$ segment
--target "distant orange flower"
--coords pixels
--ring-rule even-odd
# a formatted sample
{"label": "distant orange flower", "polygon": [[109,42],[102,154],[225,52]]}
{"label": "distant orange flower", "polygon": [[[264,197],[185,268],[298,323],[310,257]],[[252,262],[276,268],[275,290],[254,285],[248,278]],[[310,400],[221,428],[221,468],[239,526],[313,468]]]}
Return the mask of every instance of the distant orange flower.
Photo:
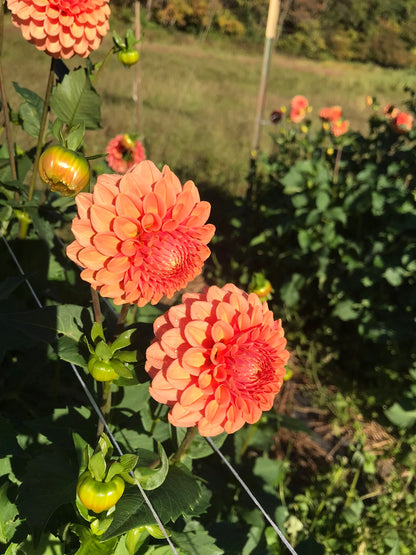
{"label": "distant orange flower", "polygon": [[347,120],[340,120],[342,119],[335,121],[331,121],[330,128],[332,134],[336,137],[338,137],[344,134],[348,131],[349,127],[349,121]]}
{"label": "distant orange flower", "polygon": [[7,5],[12,15],[12,23],[21,29],[22,34],[25,39],[54,58],[61,58],[68,59],[75,55],[86,57],[100,46],[102,39],[108,31],[110,10],[107,0],[7,0]]}
{"label": "distant orange flower", "polygon": [[384,114],[387,119],[392,119],[396,117],[399,113],[400,112],[399,109],[392,104],[388,104],[384,106],[383,111]]}
{"label": "distant orange flower", "polygon": [[83,268],[81,278],[90,283],[102,296],[112,298],[115,304],[135,303],[139,306],[158,303],[163,295],[170,297],[198,275],[210,253],[207,245],[216,230],[212,224],[205,224],[210,212],[210,203],[200,200],[198,191],[193,181],[187,181],[183,187],[175,174],[166,165],[161,173],[151,161],[143,161],[124,175],[106,174],[98,176],[93,193],[79,193],[76,198],[78,213],[71,226],[75,239],[67,248],[68,257]]}
{"label": "distant orange flower", "polygon": [[392,121],[392,126],[395,131],[400,134],[405,134],[412,129],[413,120],[413,116],[405,112],[398,112],[395,116]]}
{"label": "distant orange flower", "polygon": [[333,106],[331,107],[325,107],[320,110],[318,115],[322,121],[328,122],[335,121],[339,120],[342,116],[342,108],[339,106]]}
{"label": "distant orange flower", "polygon": [[285,365],[289,358],[281,320],[274,321],[273,314],[255,293],[248,294],[230,283],[223,287],[211,286],[200,294],[183,294],[183,304],[172,307],[154,322],[155,339],[147,350],[145,368],[152,379],[150,394],[155,400],[171,407],[168,417],[171,424],[182,427],[198,426],[199,433],[203,436],[214,436],[223,432],[234,433],[246,423],[258,422],[262,412],[272,408],[275,395],[279,392],[285,375]]}
{"label": "distant orange flower", "polygon": [[106,159],[108,164],[111,169],[118,173],[124,174],[135,164],[139,163],[146,158],[145,150],[141,142],[137,140],[133,140],[128,134],[120,134],[111,139],[107,146],[106,151],[108,155]]}
{"label": "distant orange flower", "polygon": [[291,103],[291,110],[289,116],[290,120],[295,123],[301,122],[304,118],[307,112],[309,105],[308,100],[303,95],[297,95],[292,98]]}

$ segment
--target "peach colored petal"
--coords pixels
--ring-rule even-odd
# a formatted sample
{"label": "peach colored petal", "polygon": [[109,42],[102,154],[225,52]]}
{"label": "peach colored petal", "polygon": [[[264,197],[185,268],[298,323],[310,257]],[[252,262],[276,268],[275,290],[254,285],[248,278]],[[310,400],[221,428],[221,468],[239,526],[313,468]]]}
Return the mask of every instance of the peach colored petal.
{"label": "peach colored petal", "polygon": [[175,426],[187,427],[191,427],[196,425],[198,421],[201,417],[201,413],[197,411],[190,411],[183,407],[179,403],[175,403],[168,415],[168,419],[171,424]]}
{"label": "peach colored petal", "polygon": [[79,251],[78,255],[78,259],[82,265],[94,270],[100,269],[107,260],[107,256],[100,253],[93,247],[85,247]]}
{"label": "peach colored petal", "polygon": [[102,255],[111,256],[116,256],[119,252],[120,241],[114,234],[102,232],[103,233],[96,233],[93,238],[93,243],[95,247]]}
{"label": "peach colored petal", "polygon": [[172,328],[163,334],[162,343],[163,348],[167,354],[173,358],[177,357],[179,347],[183,344],[184,341],[180,331],[176,328]]}
{"label": "peach colored petal", "polygon": [[194,320],[186,324],[184,331],[184,336],[187,341],[191,346],[196,347],[203,345],[207,340],[207,331],[210,326],[208,322]]}
{"label": "peach colored petal", "polygon": [[201,368],[207,363],[205,349],[197,347],[189,347],[184,353],[182,359],[182,364],[191,374],[198,375]]}
{"label": "peach colored petal", "polygon": [[107,265],[107,269],[111,272],[118,273],[122,273],[127,272],[130,266],[130,263],[129,258],[122,255],[119,255],[115,257],[111,259],[110,259]]}
{"label": "peach colored petal", "polygon": [[137,219],[141,216],[142,212],[138,207],[134,201],[128,196],[126,194],[120,193],[116,199],[116,208],[117,214],[122,215],[126,215],[133,219]]}
{"label": "peach colored petal", "polygon": [[92,204],[93,195],[89,193],[80,193],[75,197],[75,201],[77,206],[78,214],[79,218],[84,219],[89,217],[89,210]]}
{"label": "peach colored petal", "polygon": [[117,216],[113,222],[113,228],[114,232],[120,240],[130,239],[136,237],[138,233],[139,229],[138,223],[133,221],[132,219],[120,216]]}
{"label": "peach colored petal", "polygon": [[229,323],[222,320],[218,320],[212,325],[211,332],[211,336],[214,342],[220,342],[224,341],[226,342],[233,338],[234,334],[234,329]]}

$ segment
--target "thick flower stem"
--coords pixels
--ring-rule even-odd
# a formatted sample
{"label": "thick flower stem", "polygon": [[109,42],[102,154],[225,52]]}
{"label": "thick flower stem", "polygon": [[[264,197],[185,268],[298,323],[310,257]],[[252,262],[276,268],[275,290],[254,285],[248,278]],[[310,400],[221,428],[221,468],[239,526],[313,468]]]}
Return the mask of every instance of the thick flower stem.
{"label": "thick flower stem", "polygon": [[89,289],[91,290],[91,294],[93,309],[95,322],[99,324],[103,323],[102,322],[101,310],[100,305],[98,292],[92,287]]}
{"label": "thick flower stem", "polygon": [[33,198],[38,172],[38,168],[39,160],[44,142],[46,132],[48,117],[49,105],[49,101],[52,89],[54,78],[54,71],[55,59],[51,57],[51,63],[48,81],[45,94],[42,114],[41,119],[36,152],[33,168],[28,195],[28,201]]}
{"label": "thick flower stem", "polygon": [[184,438],[181,444],[176,452],[171,459],[171,462],[179,462],[183,457],[191,445],[196,435],[198,430],[197,426],[188,428]]}
{"label": "thick flower stem", "polygon": [[[105,419],[107,419],[110,413],[111,409],[111,400],[112,396],[111,387],[112,382],[111,381],[107,382],[103,382],[102,396],[102,400],[100,409],[102,414]],[[104,425],[101,419],[99,419],[97,427],[97,436],[100,437],[104,430]]]}
{"label": "thick flower stem", "polygon": [[123,330],[124,326],[124,323],[128,313],[129,307],[130,309],[130,304],[124,304],[121,309],[117,322],[114,334],[115,337],[118,337]]}
{"label": "thick flower stem", "polygon": [[[17,174],[14,153],[14,148],[11,128],[6,94],[4,86],[4,78],[2,64],[3,41],[4,27],[4,0],[1,0],[0,5],[0,90],[1,104],[3,108],[4,119],[4,123],[9,155],[11,174],[13,180],[17,180]],[[18,192],[15,195],[15,200],[18,200]]]}
{"label": "thick flower stem", "polygon": [[337,151],[335,163],[334,167],[333,178],[333,183],[336,184],[337,184],[339,172],[339,167],[341,159],[342,153],[342,147],[339,147]]}

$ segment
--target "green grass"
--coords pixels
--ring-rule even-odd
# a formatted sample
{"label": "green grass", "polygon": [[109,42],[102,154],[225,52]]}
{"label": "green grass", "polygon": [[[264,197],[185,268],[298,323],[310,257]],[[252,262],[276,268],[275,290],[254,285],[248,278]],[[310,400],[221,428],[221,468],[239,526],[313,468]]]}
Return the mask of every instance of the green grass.
{"label": "green grass", "polygon": [[[197,183],[225,188],[234,194],[243,190],[248,167],[262,61],[262,45],[245,45],[227,40],[206,40],[149,26],[144,28],[141,61],[141,129],[149,157],[157,163],[167,163],[184,179],[194,179]],[[391,101],[399,105],[404,101],[403,86],[416,86],[416,75],[409,70],[389,70],[370,65],[343,63],[333,61],[319,62],[280,55],[275,52],[271,64],[269,85],[264,116],[266,121],[272,110],[288,103],[294,94],[305,94],[313,107],[312,118],[322,106],[336,104],[342,105],[346,119],[350,120],[352,129],[363,129],[370,113],[364,103],[365,95],[376,96],[381,105]],[[116,134],[136,131],[136,106],[133,96],[136,72],[134,68],[126,69],[119,64],[117,57],[113,55],[96,85],[97,90],[102,98],[103,130],[87,134],[87,154],[95,154],[103,151],[109,139]],[[46,85],[49,58],[24,40],[19,32],[6,18],[3,61],[6,86],[12,106],[16,110],[20,102],[12,87],[12,81],[17,81],[20,86],[31,88],[43,96]],[[101,61],[113,42],[108,34],[99,50],[91,56],[94,62]],[[269,145],[268,135],[274,128],[264,125],[261,148],[267,149]],[[68,62],[71,67],[83,64],[83,59]],[[123,23],[114,21],[118,31],[123,31]]]}

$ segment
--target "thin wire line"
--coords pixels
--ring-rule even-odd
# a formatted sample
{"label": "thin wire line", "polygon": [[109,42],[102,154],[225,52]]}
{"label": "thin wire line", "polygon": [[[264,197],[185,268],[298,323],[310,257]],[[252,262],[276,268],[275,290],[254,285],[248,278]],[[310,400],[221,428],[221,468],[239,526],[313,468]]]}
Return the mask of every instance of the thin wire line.
{"label": "thin wire line", "polygon": [[260,503],[243,480],[238,473],[228,461],[222,453],[216,446],[210,437],[205,437],[205,439],[209,444],[214,451],[218,454],[224,463],[229,469],[236,479],[240,484],[257,507],[259,508],[263,515],[270,524],[277,534],[283,543],[292,555],[298,555],[297,553],[289,543],[283,534],[275,523],[267,513]]}
{"label": "thin wire line", "polygon": [[[70,365],[87,397],[98,417],[103,424],[110,439],[120,456],[124,454],[117,441],[114,437],[101,411],[78,370],[74,364],[70,361]],[[178,552],[170,539],[165,528],[147,495],[138,480],[134,475],[133,470],[129,473],[135,481],[135,484],[139,490],[155,520],[163,534],[174,555],[178,555]],[[39,308],[43,309],[44,308],[29,281],[25,276],[23,269],[18,260],[15,254],[1,230],[0,229],[0,234],[4,242],[9,253],[26,283]]]}

